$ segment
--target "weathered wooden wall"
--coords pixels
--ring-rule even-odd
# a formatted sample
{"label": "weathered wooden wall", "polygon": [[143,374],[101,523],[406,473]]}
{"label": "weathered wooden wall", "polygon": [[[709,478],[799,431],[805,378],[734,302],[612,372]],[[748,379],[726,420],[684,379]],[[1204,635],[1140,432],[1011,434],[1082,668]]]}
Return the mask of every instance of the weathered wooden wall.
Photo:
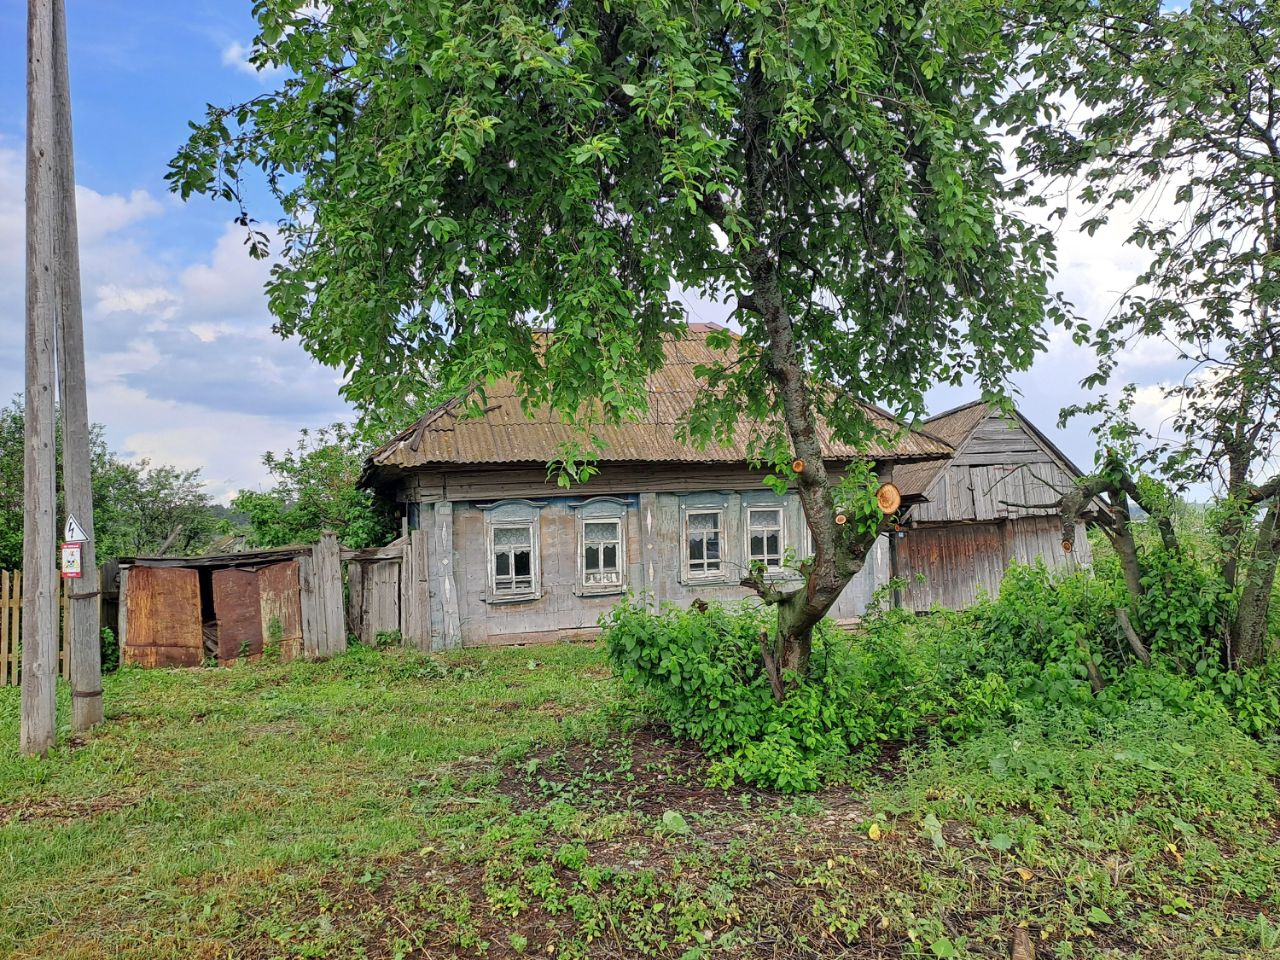
{"label": "weathered wooden wall", "polygon": [[302,622],[298,560],[291,560],[266,566],[258,572],[261,605],[260,609],[264,646],[268,647],[278,641],[281,661],[287,662],[302,655],[303,651]]}
{"label": "weathered wooden wall", "polygon": [[199,575],[195,569],[139,566],[129,569],[125,607],[127,614],[127,630],[122,640],[122,662],[147,667],[199,666],[204,661]]}
{"label": "weathered wooden wall", "polygon": [[1018,506],[1054,503],[1075,481],[1044,445],[1018,421],[1004,417],[992,416],[980,423],[971,437],[927,493],[929,501],[911,508],[911,520],[916,523],[982,521],[1053,515],[1053,507]]}
{"label": "weathered wooden wall", "polygon": [[1026,564],[1042,560],[1049,569],[1066,571],[1092,562],[1084,524],[1077,528],[1076,548],[1070,555],[1061,549],[1061,524],[1055,517],[1027,517],[1019,519],[976,523],[915,526],[896,542],[898,576],[908,582],[902,593],[902,606],[923,612],[933,608],[962,609],[975,603],[981,595],[997,596],[1006,570],[1014,561]]}

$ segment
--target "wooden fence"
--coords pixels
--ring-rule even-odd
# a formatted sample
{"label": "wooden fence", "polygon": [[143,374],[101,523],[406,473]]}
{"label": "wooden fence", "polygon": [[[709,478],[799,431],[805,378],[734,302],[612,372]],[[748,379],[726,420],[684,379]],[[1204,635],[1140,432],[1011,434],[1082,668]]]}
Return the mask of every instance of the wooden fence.
{"label": "wooden fence", "polygon": [[[21,632],[22,576],[21,572],[0,571],[0,686],[18,685],[20,681],[21,653],[20,636]],[[70,622],[66,614],[68,605],[67,590],[68,580],[59,580],[59,597],[60,626],[59,649],[59,673],[62,678],[69,679]]]}

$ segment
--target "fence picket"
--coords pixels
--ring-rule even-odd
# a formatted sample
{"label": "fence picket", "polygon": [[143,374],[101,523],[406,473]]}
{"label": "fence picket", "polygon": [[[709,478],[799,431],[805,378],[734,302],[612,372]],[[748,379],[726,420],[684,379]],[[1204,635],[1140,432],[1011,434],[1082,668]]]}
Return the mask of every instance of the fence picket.
{"label": "fence picket", "polygon": [[[22,594],[22,575],[20,571],[0,571],[0,686],[17,686],[20,682],[21,645],[20,641]],[[59,635],[58,674],[65,679],[70,679],[70,619],[68,615],[67,581],[61,580],[59,588]]]}

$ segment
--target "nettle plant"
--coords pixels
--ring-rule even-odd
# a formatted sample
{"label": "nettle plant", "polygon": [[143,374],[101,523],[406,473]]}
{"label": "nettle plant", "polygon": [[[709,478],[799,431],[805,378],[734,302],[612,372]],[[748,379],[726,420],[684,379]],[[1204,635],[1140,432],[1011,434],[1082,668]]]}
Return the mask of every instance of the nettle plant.
{"label": "nettle plant", "polygon": [[815,626],[862,564],[877,532],[859,523],[837,525],[839,491],[823,464],[820,422],[846,443],[866,443],[873,429],[858,401],[878,401],[909,417],[919,414],[930,385],[972,379],[987,395],[999,394],[1008,371],[1027,367],[1044,340],[1042,324],[1060,308],[1047,289],[1052,239],[1014,210],[993,109],[1006,98],[1020,55],[999,12],[986,2],[772,0],[694,4],[662,0],[531,2],[352,0],[317,11],[294,0],[258,0],[252,63],[281,77],[276,87],[245,103],[211,108],[173,160],[169,183],[185,197],[204,193],[237,203],[255,254],[265,255],[266,232],[254,226],[248,183],[264,183],[283,213],[269,297],[279,330],[345,373],[344,394],[374,419],[397,420],[432,388],[454,393],[511,376],[526,400],[579,427],[553,471],[569,483],[591,475],[595,428],[645,413],[647,375],[663,362],[663,337],[683,334],[686,294],[731,303],[741,333],[724,362],[700,370],[706,386],[686,425],[696,443],[722,441],[743,419],[757,424],[760,459],[805,463],[793,477],[816,548],[802,587],[769,595],[779,612],[778,655],[783,671],[804,672]]}

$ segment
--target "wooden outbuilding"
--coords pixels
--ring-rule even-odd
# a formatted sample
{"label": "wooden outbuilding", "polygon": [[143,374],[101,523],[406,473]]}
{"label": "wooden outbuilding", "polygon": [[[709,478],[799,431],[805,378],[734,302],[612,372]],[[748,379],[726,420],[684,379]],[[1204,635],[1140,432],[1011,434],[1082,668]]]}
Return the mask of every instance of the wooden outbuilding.
{"label": "wooden outbuilding", "polygon": [[267,648],[276,650],[284,661],[301,655],[326,656],[345,650],[346,638],[340,553],[336,539],[329,534],[317,545],[198,557],[143,557],[121,560],[119,629],[122,663],[148,667],[189,667],[211,662],[227,665],[243,657],[256,660]]}
{"label": "wooden outbuilding", "polygon": [[1052,504],[1076,483],[1082,473],[1060,449],[1023,414],[979,401],[961,406],[924,421],[924,429],[953,446],[955,453],[949,461],[903,466],[894,471],[895,482],[912,503],[901,530],[890,538],[892,571],[907,583],[898,596],[899,605],[921,612],[936,607],[959,609],[973,604],[981,594],[996,596],[1009,564],[1042,561],[1051,569],[1066,571],[1092,562],[1084,523],[1079,523],[1072,551],[1064,551],[1061,520]]}

